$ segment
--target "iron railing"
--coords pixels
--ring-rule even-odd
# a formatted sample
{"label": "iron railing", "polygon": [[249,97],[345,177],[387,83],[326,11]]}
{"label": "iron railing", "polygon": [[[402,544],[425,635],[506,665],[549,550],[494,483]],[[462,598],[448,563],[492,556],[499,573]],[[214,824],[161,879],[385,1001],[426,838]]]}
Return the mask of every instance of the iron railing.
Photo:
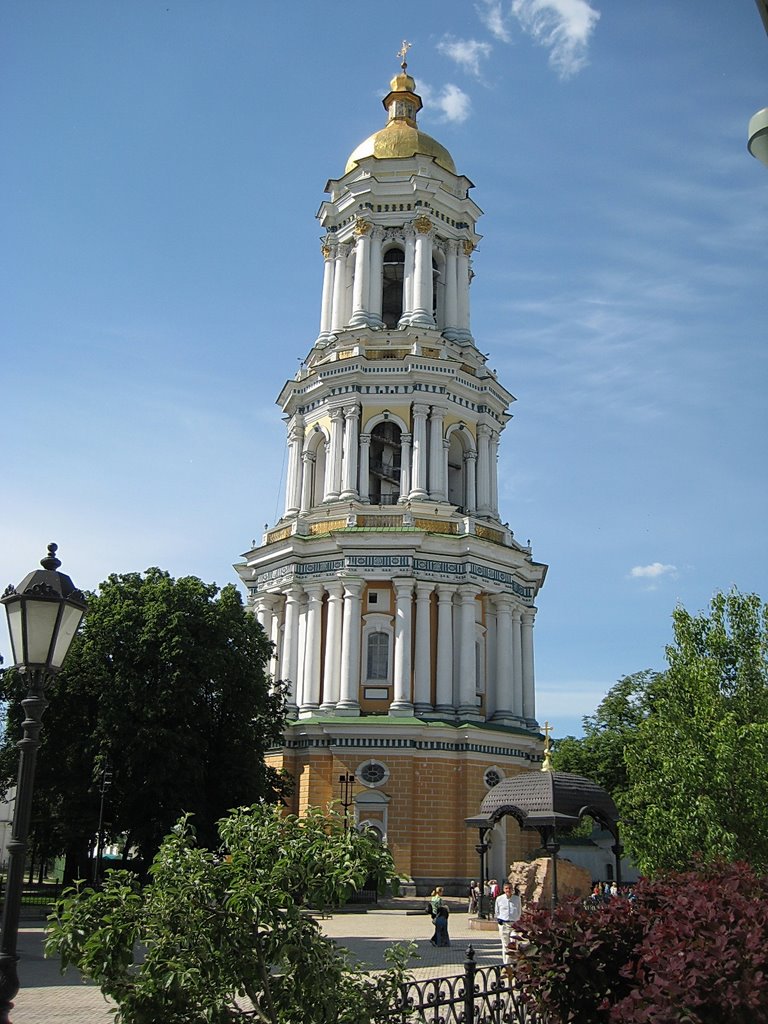
{"label": "iron railing", "polygon": [[471,944],[467,950],[463,974],[456,976],[407,982],[403,984],[395,1004],[386,1017],[393,1024],[547,1024],[546,1019],[527,1005],[506,968],[501,965],[478,967],[475,962],[475,952]]}

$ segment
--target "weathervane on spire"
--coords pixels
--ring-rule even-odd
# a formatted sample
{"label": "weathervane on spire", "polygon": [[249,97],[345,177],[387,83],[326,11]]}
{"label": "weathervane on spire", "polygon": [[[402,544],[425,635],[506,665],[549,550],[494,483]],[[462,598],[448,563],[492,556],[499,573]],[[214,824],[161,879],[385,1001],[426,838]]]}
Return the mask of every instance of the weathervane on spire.
{"label": "weathervane on spire", "polygon": [[412,44],[406,40],[403,40],[401,47],[397,54],[401,61],[401,68],[405,71],[407,67],[407,63],[406,59],[408,51],[411,48]]}
{"label": "weathervane on spire", "polygon": [[541,770],[550,772],[554,770],[551,761],[551,757],[550,734],[553,728],[547,720],[544,726],[545,743],[544,746],[544,758]]}

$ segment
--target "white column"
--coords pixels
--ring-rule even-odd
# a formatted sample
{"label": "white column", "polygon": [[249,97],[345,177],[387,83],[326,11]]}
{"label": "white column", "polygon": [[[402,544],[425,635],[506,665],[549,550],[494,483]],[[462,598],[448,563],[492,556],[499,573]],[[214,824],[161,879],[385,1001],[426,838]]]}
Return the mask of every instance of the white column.
{"label": "white column", "polygon": [[426,486],[427,478],[426,419],[429,409],[428,405],[414,404],[412,408],[413,428],[412,477],[410,495],[411,499],[420,499],[428,497]]}
{"label": "white column", "polygon": [[368,305],[370,289],[369,273],[370,265],[370,239],[371,223],[363,218],[358,218],[355,225],[354,232],[356,238],[354,252],[354,275],[352,305],[352,315],[350,319],[350,326],[364,326],[368,324]]}
{"label": "white column", "polygon": [[457,259],[458,244],[456,240],[450,240],[446,242],[445,281],[445,327],[443,334],[451,340],[455,337],[458,324]]}
{"label": "white column", "polygon": [[340,408],[331,409],[331,433],[328,472],[326,478],[330,484],[326,489],[326,500],[334,500],[339,498],[341,486],[341,477],[343,442],[343,423],[344,411]]}
{"label": "white column", "polygon": [[271,676],[275,679],[281,678],[282,667],[280,659],[281,637],[281,630],[283,622],[283,612],[284,600],[282,595],[272,595],[273,601],[273,612],[271,627],[270,639],[273,645],[273,652],[269,664],[269,671]]}
{"label": "white column", "polygon": [[268,638],[271,636],[271,630],[273,610],[273,598],[272,594],[262,593],[256,596],[255,603],[256,618]]}
{"label": "white column", "polygon": [[302,421],[299,417],[295,417],[289,428],[288,435],[288,445],[289,453],[286,483],[286,493],[285,516],[294,515],[299,512],[301,500],[301,463],[300,456],[304,435],[304,426]]}
{"label": "white column", "polygon": [[323,244],[322,251],[324,262],[320,330],[321,337],[328,335],[331,331],[332,315],[333,287],[335,259],[335,245]]}
{"label": "white column", "polygon": [[424,582],[416,582],[415,664],[414,669],[414,712],[418,714],[432,711],[431,690],[431,595],[435,584]]}
{"label": "white column", "polygon": [[535,690],[534,665],[533,629],[535,614],[535,609],[526,609],[522,612],[521,631],[522,663],[523,697],[523,716],[527,725],[534,725],[536,720],[535,713]]}
{"label": "white column", "polygon": [[332,449],[331,442],[329,439],[324,445],[324,454],[325,458],[324,469],[323,501],[329,501],[333,485],[333,465],[331,455]]}
{"label": "white column", "polygon": [[476,450],[469,450],[464,453],[465,479],[465,485],[464,506],[468,514],[473,514],[476,509],[476,476],[477,454]]}
{"label": "white column", "polygon": [[491,428],[486,424],[480,423],[477,428],[478,440],[477,483],[477,505],[476,510],[479,515],[490,515],[490,440]]}
{"label": "white column", "polygon": [[307,597],[304,663],[304,674],[302,700],[298,717],[309,717],[318,709],[320,701],[321,641],[321,619],[324,588],[319,584],[313,584],[304,587]]}
{"label": "white column", "polygon": [[285,611],[281,678],[288,682],[287,706],[289,717],[296,717],[297,708],[296,699],[296,691],[298,679],[298,652],[299,616],[302,597],[302,588],[298,585],[291,585],[285,593]]}
{"label": "white column", "polygon": [[479,591],[477,587],[462,587],[459,592],[460,604],[459,686],[459,702],[458,715],[463,718],[479,716],[476,688],[476,603],[475,599]]}
{"label": "white column", "polygon": [[324,669],[323,674],[323,695],[321,710],[326,713],[334,713],[339,700],[340,692],[340,683],[343,587],[341,583],[334,582],[327,585],[326,589],[328,594],[326,624]]}
{"label": "white column", "polygon": [[405,248],[404,258],[403,307],[403,312],[399,322],[399,326],[408,325],[414,306],[414,276],[415,254],[415,235],[413,228],[409,226],[404,232]]}
{"label": "white column", "polygon": [[370,503],[369,491],[370,489],[370,454],[371,434],[361,434],[359,438],[359,478],[358,493],[360,500],[364,503]]}
{"label": "white column", "polygon": [[313,472],[316,456],[314,452],[308,451],[304,451],[302,455],[302,481],[300,511],[304,514],[310,510],[312,503],[312,484]]}
{"label": "white column", "polygon": [[440,502],[446,501],[446,493],[444,476],[445,458],[443,444],[443,424],[444,410],[433,405],[430,417],[430,449],[429,472],[429,499]]}
{"label": "white column", "polygon": [[497,518],[499,513],[498,502],[498,458],[499,436],[498,432],[494,430],[491,433],[489,444],[490,482],[490,505],[492,514]]}
{"label": "white column", "polygon": [[345,425],[343,453],[343,488],[340,494],[340,498],[345,499],[356,498],[358,494],[357,487],[358,454],[359,444],[358,440],[360,409],[359,405],[352,405],[344,408]]}
{"label": "white column", "polygon": [[411,696],[412,634],[412,604],[413,580],[394,579],[393,583],[395,591],[396,601],[394,647],[393,699],[389,711],[391,715],[404,716],[412,715],[414,710]]}
{"label": "white column", "polygon": [[459,247],[457,266],[457,340],[471,340],[469,302],[469,291],[471,276],[470,256],[474,247],[473,243],[469,240],[463,240]]}
{"label": "white column", "polygon": [[344,593],[339,701],[336,708],[336,713],[345,716],[356,716],[360,715],[359,700],[361,628],[361,598],[363,583],[359,580],[347,580],[344,584]]}
{"label": "white column", "polygon": [[494,600],[497,615],[496,632],[495,711],[493,721],[508,721],[514,718],[512,627],[512,597],[507,594],[496,594]]}
{"label": "white column", "polygon": [[383,278],[383,230],[379,227],[374,227],[371,236],[368,310],[370,315],[370,324],[375,327],[383,327],[382,312]]}
{"label": "white column", "polygon": [[407,501],[410,495],[411,485],[411,449],[412,435],[408,434],[401,434],[401,459],[400,482],[400,501],[403,502]]}
{"label": "white column", "polygon": [[344,325],[344,318],[346,295],[346,263],[347,245],[337,245],[334,262],[331,316],[331,332],[339,331]]}
{"label": "white column", "polygon": [[456,587],[440,583],[438,587],[437,663],[436,670],[436,694],[435,711],[453,715],[455,711],[453,689],[453,597]]}
{"label": "white column", "polygon": [[516,606],[512,612],[511,628],[513,665],[512,669],[513,683],[513,702],[512,706],[514,714],[520,721],[524,723],[523,706],[523,672],[521,632],[521,610]]}
{"label": "white column", "polygon": [[414,226],[416,230],[414,264],[414,305],[410,320],[410,325],[435,326],[432,309],[433,303],[432,255],[432,223],[426,215],[421,215],[414,220]]}

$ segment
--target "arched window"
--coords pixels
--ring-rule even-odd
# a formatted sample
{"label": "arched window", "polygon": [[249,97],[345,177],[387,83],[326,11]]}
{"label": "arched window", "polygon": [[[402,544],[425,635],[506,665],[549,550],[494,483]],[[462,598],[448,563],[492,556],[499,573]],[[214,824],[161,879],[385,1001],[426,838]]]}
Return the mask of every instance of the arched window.
{"label": "arched window", "polygon": [[395,423],[385,421],[377,424],[371,432],[371,439],[369,463],[369,500],[372,504],[389,505],[396,504],[400,496],[401,452],[401,430]]}
{"label": "arched window", "polygon": [[464,448],[458,431],[451,432],[448,454],[448,499],[450,503],[456,505],[461,512],[466,509],[467,504],[465,492],[465,481]]}
{"label": "arched window", "polygon": [[405,260],[404,253],[401,249],[394,247],[384,252],[383,260],[382,301],[382,318],[386,328],[396,328],[403,313],[404,266]]}
{"label": "arched window", "polygon": [[382,632],[370,632],[367,639],[367,664],[366,679],[371,682],[388,680],[389,670],[389,646],[390,638],[388,633]]}

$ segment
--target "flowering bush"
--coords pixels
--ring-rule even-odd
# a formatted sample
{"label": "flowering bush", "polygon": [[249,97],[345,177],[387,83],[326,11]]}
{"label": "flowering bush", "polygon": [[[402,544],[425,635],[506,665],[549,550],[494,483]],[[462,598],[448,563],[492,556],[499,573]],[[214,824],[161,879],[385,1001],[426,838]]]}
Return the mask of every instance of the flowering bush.
{"label": "flowering bush", "polygon": [[537,1008],[555,1022],[589,1024],[765,1024],[768,1020],[768,879],[756,876],[750,867],[742,863],[671,875],[637,885],[633,901],[620,896],[600,905],[568,904],[551,913],[539,909],[525,916],[520,928],[526,940],[517,954],[515,968],[520,985]]}

